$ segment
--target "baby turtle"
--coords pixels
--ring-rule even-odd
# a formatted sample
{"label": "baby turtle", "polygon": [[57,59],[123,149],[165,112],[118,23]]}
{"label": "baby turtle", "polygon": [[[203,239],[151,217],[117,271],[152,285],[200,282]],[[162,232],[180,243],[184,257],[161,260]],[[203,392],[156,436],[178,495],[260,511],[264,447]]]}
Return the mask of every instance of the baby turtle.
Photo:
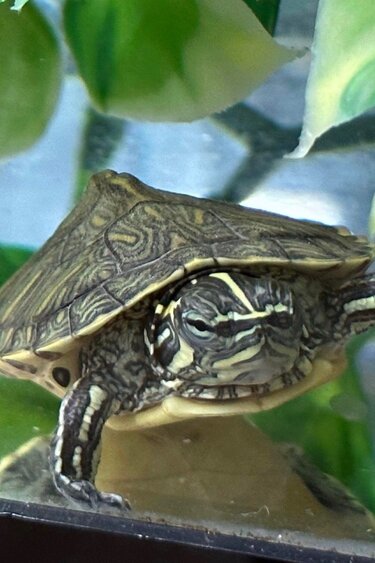
{"label": "baby turtle", "polygon": [[344,345],[350,337],[375,325],[375,275],[364,273],[374,256],[374,248],[363,238],[351,235],[348,230],[292,219],[223,202],[202,199],[155,190],[129,175],[106,171],[94,175],[81,200],[43,247],[0,290],[0,370],[7,375],[30,379],[63,398],[51,449],[51,466],[57,488],[67,497],[96,506],[102,502],[117,505],[127,505],[119,495],[97,491],[94,480],[99,457],[101,432],[106,421],[118,428],[140,428],[198,416],[227,415],[270,409],[340,374],[344,365]]}

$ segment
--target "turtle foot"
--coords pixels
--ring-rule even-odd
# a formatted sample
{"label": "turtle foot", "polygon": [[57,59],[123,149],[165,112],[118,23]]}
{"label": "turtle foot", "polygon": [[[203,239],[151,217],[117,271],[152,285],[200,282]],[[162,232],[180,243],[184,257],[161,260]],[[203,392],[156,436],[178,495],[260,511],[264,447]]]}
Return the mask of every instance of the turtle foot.
{"label": "turtle foot", "polygon": [[130,505],[128,501],[118,494],[102,492],[97,490],[93,483],[87,480],[73,480],[63,475],[59,475],[58,480],[55,476],[55,483],[59,491],[68,499],[79,504],[88,506],[99,511],[102,506],[108,506],[125,510],[130,510]]}

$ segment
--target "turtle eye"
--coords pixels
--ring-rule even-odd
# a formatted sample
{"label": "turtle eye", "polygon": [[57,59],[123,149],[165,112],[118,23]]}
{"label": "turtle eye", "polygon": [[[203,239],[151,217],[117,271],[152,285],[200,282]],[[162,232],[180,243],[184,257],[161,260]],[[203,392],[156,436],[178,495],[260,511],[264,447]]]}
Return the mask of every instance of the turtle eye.
{"label": "turtle eye", "polygon": [[202,338],[207,338],[211,336],[213,332],[212,328],[207,322],[200,318],[190,318],[186,316],[185,321],[191,333]]}

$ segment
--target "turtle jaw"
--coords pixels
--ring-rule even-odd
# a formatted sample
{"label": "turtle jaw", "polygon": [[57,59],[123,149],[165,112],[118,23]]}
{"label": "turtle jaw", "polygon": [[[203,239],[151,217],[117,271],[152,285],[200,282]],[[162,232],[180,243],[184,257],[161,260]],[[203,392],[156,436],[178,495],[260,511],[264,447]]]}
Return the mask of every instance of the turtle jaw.
{"label": "turtle jaw", "polygon": [[200,399],[212,401],[226,401],[235,399],[265,397],[299,383],[312,373],[313,361],[316,350],[305,349],[300,352],[291,367],[285,364],[285,369],[281,368],[278,358],[273,358],[271,366],[263,357],[260,361],[261,369],[256,370],[255,366],[250,370],[236,377],[230,372],[224,377],[219,378],[217,374],[211,374],[193,373],[181,375],[168,374],[167,378],[162,378],[159,383],[165,390],[165,396],[172,395],[192,399]]}
{"label": "turtle jaw", "polygon": [[189,369],[189,372],[181,374],[180,379],[188,385],[189,383],[200,386],[221,388],[229,386],[241,389],[250,388],[254,386],[272,384],[273,381],[292,370],[299,356],[300,350],[296,348],[288,348],[284,355],[272,353],[265,346],[258,353],[256,358],[250,357],[237,363],[235,362],[231,363],[231,358],[229,355],[226,362],[221,361],[210,363],[203,369]]}
{"label": "turtle jaw", "polygon": [[200,379],[196,382],[210,384],[225,384],[230,383],[234,385],[244,386],[270,383],[284,373],[290,372],[296,363],[301,353],[300,338],[283,342],[277,341],[273,336],[272,331],[260,329],[259,332],[259,341],[251,348],[246,348],[241,350],[239,354],[227,355],[227,359],[209,362],[206,364],[207,376]]}
{"label": "turtle jaw", "polygon": [[306,347],[302,350],[300,338],[281,343],[274,341],[270,335],[261,330],[258,340],[249,347],[239,347],[237,353],[233,350],[224,350],[222,355],[218,357],[216,351],[205,350],[205,354],[197,356],[186,341],[179,337],[180,351],[178,358],[179,362],[174,362],[169,366],[162,366],[155,361],[150,363],[154,373],[166,395],[171,394],[184,397],[220,400],[247,397],[254,395],[263,395],[288,386],[302,379],[309,373],[311,364],[309,360],[311,353]]}

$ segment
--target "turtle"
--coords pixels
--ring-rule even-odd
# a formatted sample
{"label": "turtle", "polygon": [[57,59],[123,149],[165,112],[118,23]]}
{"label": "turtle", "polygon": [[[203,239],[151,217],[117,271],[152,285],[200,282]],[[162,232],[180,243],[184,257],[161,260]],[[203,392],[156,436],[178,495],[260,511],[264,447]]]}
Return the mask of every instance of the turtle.
{"label": "turtle", "polygon": [[0,289],[0,371],[6,375],[31,379],[62,398],[57,426],[51,442],[50,466],[56,488],[68,499],[99,509],[102,505],[130,508],[126,499],[117,494],[96,489],[95,476],[100,457],[101,432],[105,424],[121,429],[143,428],[201,416],[227,416],[272,408],[339,375],[345,367],[345,344],[350,338],[375,324],[375,274],[367,271],[374,257],[374,247],[363,237],[352,235],[347,229],[303,221],[226,202],[202,199],[152,188],[131,175],[107,170],[93,175],[82,198],[42,248]]}

